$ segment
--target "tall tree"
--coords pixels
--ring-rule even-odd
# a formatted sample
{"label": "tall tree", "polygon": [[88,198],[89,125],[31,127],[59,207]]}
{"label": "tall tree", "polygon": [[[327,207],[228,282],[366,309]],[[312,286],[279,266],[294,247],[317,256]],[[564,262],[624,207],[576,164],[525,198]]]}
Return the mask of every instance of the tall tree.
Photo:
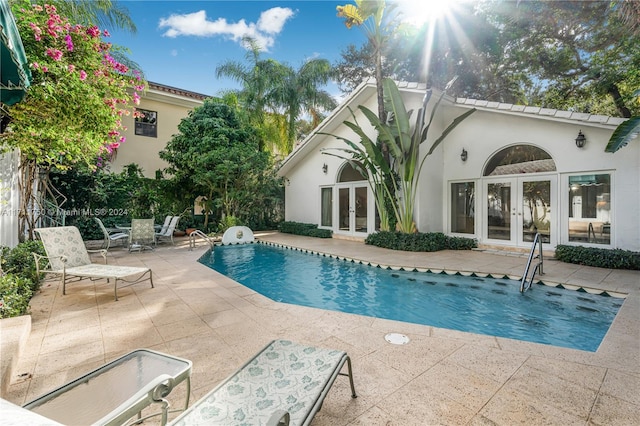
{"label": "tall tree", "polygon": [[[525,71],[537,80],[541,94],[538,99],[547,107],[565,108],[593,96],[609,97],[609,107],[600,105],[597,113],[629,117],[640,105],[634,105],[633,92],[640,84],[640,51],[637,47],[640,43],[640,36],[627,29],[617,8],[624,2],[618,1],[531,1],[506,2],[490,0],[484,9],[486,16],[509,40],[505,47],[507,54],[504,59],[504,65]],[[587,100],[583,109],[590,113],[589,104],[594,105]]]}
{"label": "tall tree", "polygon": [[270,90],[268,97],[273,105],[282,110],[287,119],[287,136],[286,155],[292,151],[297,138],[296,125],[298,121],[305,112],[309,114],[314,128],[321,121],[322,113],[334,109],[337,105],[332,96],[320,87],[327,84],[333,75],[333,70],[328,60],[315,58],[307,61],[297,70],[287,66],[282,66],[281,71],[278,75],[278,79],[274,81],[274,87]]}
{"label": "tall tree", "polygon": [[271,167],[268,153],[259,150],[259,137],[256,129],[241,119],[239,111],[219,100],[207,99],[202,106],[195,108],[178,126],[179,133],[168,142],[166,148],[160,152],[160,157],[171,165],[167,170],[172,179],[180,184],[184,189],[185,193],[193,197],[200,195],[206,197],[205,222],[203,227],[208,228],[210,211],[221,211],[223,216],[241,216],[256,189],[254,184],[263,181],[265,175]]}
{"label": "tall tree", "polygon": [[137,101],[145,83],[134,73],[111,56],[111,46],[102,40],[104,33],[95,26],[87,27],[75,24],[59,13],[54,5],[33,5],[27,0],[12,5],[32,74],[32,82],[23,101],[8,108],[11,119],[10,129],[0,137],[0,150],[19,148],[21,157],[19,186],[21,190],[21,209],[19,215],[19,229],[22,238],[28,230],[30,239],[38,217],[34,213],[43,207],[33,189],[38,173],[46,175],[50,168],[66,169],[83,163],[93,168],[101,166],[123,140],[121,116],[132,113],[130,109]]}
{"label": "tall tree", "polygon": [[296,122],[304,113],[308,113],[314,122],[319,123],[319,118],[323,112],[335,108],[336,104],[331,95],[320,87],[328,83],[333,74],[333,70],[329,61],[322,59],[312,59],[305,62],[298,70],[272,59],[261,59],[262,48],[254,39],[245,37],[244,41],[249,49],[246,56],[247,63],[232,61],[225,62],[216,69],[217,77],[226,76],[242,84],[242,88],[236,91],[240,104],[246,108],[253,123],[261,128],[263,136],[271,138],[272,151],[285,156],[292,151],[296,137]]}
{"label": "tall tree", "polygon": [[[394,15],[385,13],[392,10],[393,6],[387,6],[386,0],[354,0],[355,5],[348,4],[343,6],[337,6],[338,16],[345,19],[345,25],[349,30],[354,26],[362,28],[370,44],[377,88],[378,115],[382,121],[386,121],[386,114],[384,104],[383,86],[382,81],[387,76],[383,74],[383,54],[385,47],[393,33],[399,28],[397,22],[389,18]],[[383,152],[387,153],[387,148],[383,146]]]}
{"label": "tall tree", "polygon": [[67,16],[75,22],[85,25],[96,25],[104,28],[121,29],[128,31],[132,33],[136,33],[137,27],[131,18],[127,9],[122,3],[115,0],[39,0],[35,3],[42,5],[46,3],[55,5],[60,14]]}

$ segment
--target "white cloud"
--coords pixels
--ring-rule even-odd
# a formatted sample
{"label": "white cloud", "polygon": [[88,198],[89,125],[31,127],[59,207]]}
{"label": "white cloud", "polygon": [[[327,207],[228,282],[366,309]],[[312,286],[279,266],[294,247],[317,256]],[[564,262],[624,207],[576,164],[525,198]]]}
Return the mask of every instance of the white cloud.
{"label": "white cloud", "polygon": [[170,53],[171,55],[171,56],[175,57],[178,56],[178,51],[176,49],[172,49]]}
{"label": "white cloud", "polygon": [[277,34],[281,32],[284,25],[288,19],[294,15],[294,12],[288,8],[275,7],[261,13],[260,17],[257,23],[257,26],[259,30],[269,34]]}
{"label": "white cloud", "polygon": [[188,14],[173,14],[166,18],[161,18],[159,22],[159,28],[166,29],[163,35],[172,38],[180,36],[192,36],[203,37],[224,36],[242,45],[242,38],[247,37],[253,37],[263,49],[267,50],[275,43],[275,36],[281,32],[287,20],[294,15],[294,11],[288,8],[276,7],[262,12],[257,23],[247,22],[243,19],[235,23],[229,22],[224,18],[219,18],[214,21],[208,20],[204,10]]}

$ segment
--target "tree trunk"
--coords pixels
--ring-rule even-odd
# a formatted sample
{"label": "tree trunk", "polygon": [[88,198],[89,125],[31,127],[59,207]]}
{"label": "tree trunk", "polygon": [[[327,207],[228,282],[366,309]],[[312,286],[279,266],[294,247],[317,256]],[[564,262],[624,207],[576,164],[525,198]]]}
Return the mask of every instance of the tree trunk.
{"label": "tree trunk", "polygon": [[34,192],[34,185],[36,181],[37,166],[35,161],[24,158],[20,159],[18,187],[20,199],[18,217],[18,229],[20,242],[34,239],[34,232],[36,220],[36,213],[37,201]]}
{"label": "tree trunk", "polygon": [[632,116],[630,110],[626,106],[617,86],[617,85],[613,84],[609,86],[607,91],[609,95],[611,95],[617,108],[619,112],[621,117],[625,118],[629,118]]}

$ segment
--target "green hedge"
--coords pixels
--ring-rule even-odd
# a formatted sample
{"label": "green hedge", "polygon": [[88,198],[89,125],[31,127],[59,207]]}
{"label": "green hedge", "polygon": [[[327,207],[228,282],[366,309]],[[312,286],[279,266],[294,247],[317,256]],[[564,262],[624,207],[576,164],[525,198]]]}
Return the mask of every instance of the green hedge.
{"label": "green hedge", "polygon": [[332,231],[327,229],[318,229],[316,224],[314,224],[286,221],[279,224],[279,231],[283,233],[287,233],[291,234],[307,236],[321,238],[331,238],[332,234]]}
{"label": "green hedge", "polygon": [[9,318],[27,314],[29,307],[29,303],[33,293],[32,288],[34,285],[29,279],[18,276],[14,274],[8,274],[0,277],[0,318]]}
{"label": "green hedge", "polygon": [[27,279],[31,281],[33,286],[32,291],[34,292],[38,290],[39,286],[40,277],[37,276],[35,260],[32,254],[34,252],[44,256],[46,254],[41,241],[26,241],[11,249],[7,247],[1,247],[0,254],[0,267],[5,274],[13,274]]}
{"label": "green hedge", "polygon": [[45,255],[45,251],[40,241],[28,241],[19,244],[12,249],[5,247],[0,247],[0,268],[5,275],[0,277],[0,318],[8,318],[23,315],[28,313],[29,303],[33,294],[40,288],[40,278],[36,271],[35,259],[31,253],[35,252],[41,255]]}
{"label": "green hedge", "polygon": [[365,243],[371,245],[396,250],[420,252],[430,252],[444,250],[448,249],[453,250],[469,250],[478,246],[475,239],[459,237],[449,237],[442,233],[414,233],[410,234],[398,232],[382,231],[370,235],[366,238]]}
{"label": "green hedge", "polygon": [[640,270],[640,252],[635,252],[617,249],[607,249],[579,246],[557,245],[555,252],[555,258],[563,262],[598,267],[613,269],[617,269]]}

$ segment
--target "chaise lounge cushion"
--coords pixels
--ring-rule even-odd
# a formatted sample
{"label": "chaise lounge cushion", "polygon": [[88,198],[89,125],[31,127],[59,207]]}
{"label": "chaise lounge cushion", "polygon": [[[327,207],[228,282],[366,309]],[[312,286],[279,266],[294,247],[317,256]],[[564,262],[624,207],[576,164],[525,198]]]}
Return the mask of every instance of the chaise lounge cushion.
{"label": "chaise lounge cushion", "polygon": [[295,343],[285,340],[277,340],[270,344],[234,374],[193,405],[172,424],[177,426],[198,425],[266,425],[273,420],[274,411],[283,410],[290,414],[290,424],[295,425],[309,424],[347,357],[345,352],[337,350],[319,348]]}

